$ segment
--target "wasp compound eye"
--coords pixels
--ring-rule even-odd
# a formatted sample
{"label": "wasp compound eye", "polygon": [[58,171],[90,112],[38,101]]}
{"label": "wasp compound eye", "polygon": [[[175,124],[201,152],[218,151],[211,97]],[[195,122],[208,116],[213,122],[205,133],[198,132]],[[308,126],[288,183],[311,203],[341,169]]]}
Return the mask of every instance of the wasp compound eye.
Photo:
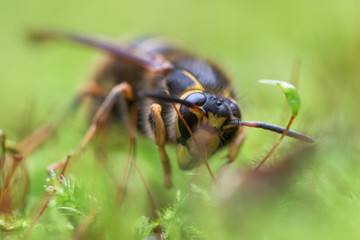
{"label": "wasp compound eye", "polygon": [[190,94],[185,100],[194,104],[198,106],[200,106],[204,105],[206,101],[206,97],[203,93],[197,92]]}
{"label": "wasp compound eye", "polygon": [[237,105],[232,102],[229,104],[229,106],[233,115],[234,116],[240,118],[240,111]]}

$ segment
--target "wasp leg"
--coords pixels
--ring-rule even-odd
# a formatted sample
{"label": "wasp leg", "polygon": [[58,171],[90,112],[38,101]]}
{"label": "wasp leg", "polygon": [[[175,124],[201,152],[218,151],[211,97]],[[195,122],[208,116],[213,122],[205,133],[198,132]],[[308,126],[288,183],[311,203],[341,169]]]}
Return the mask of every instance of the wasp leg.
{"label": "wasp leg", "polygon": [[[124,82],[114,86],[107,96],[105,100],[97,111],[87,132],[77,148],[69,155],[72,160],[81,154],[81,153],[86,147],[97,131],[100,126],[102,126],[107,119],[117,99],[120,94],[124,94],[125,98],[130,102],[134,100],[132,89],[128,83]],[[48,171],[53,171],[63,166],[65,162],[61,162],[63,163],[52,165],[57,167],[56,169],[52,168],[48,168]]]}
{"label": "wasp leg", "polygon": [[107,119],[117,99],[117,98],[120,94],[124,94],[125,98],[129,101],[133,101],[134,98],[131,86],[128,83],[124,82],[119,84],[112,88],[111,92],[108,95],[96,113],[92,121],[92,123],[87,133],[82,141],[80,145],[80,150],[81,150],[86,147],[86,146],[93,136],[97,129],[100,124],[104,123]]}
{"label": "wasp leg", "polygon": [[162,109],[160,105],[158,104],[153,104],[150,106],[150,110],[152,115],[155,133],[155,141],[158,148],[163,168],[164,176],[164,186],[167,188],[171,188],[172,186],[171,171],[171,167],[169,159],[165,150],[166,138],[166,132],[164,123],[161,114]]}
{"label": "wasp leg", "polygon": [[239,150],[243,143],[246,135],[246,132],[244,128],[239,128],[239,129],[230,146],[229,154],[227,155],[228,161],[228,163],[232,163],[235,159],[237,155]]}
{"label": "wasp leg", "polygon": [[[137,125],[138,109],[137,107],[134,103],[130,108],[130,112],[129,116],[128,127],[129,149],[129,153],[128,158],[122,173],[121,176],[122,176],[121,181],[117,184],[117,188],[116,205],[120,206],[125,196],[128,181],[129,181],[131,167],[135,164],[135,159],[136,137],[136,129]],[[145,187],[146,188],[147,188],[146,183],[143,182]]]}
{"label": "wasp leg", "polygon": [[68,106],[67,106],[56,116],[48,123],[42,126],[37,129],[23,140],[19,144],[19,150],[22,154],[25,157],[29,155],[34,151],[52,135],[57,129],[62,121],[76,109],[83,101],[87,96],[105,96],[102,90],[96,83],[92,83],[87,85],[84,89],[77,94]]}

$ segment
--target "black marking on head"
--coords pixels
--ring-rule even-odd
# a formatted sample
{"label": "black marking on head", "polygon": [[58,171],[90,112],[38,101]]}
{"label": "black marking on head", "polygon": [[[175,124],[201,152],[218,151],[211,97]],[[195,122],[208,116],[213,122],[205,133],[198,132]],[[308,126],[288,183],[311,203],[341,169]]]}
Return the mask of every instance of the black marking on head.
{"label": "black marking on head", "polygon": [[240,119],[241,116],[239,108],[237,107],[235,103],[226,98],[219,97],[216,95],[208,93],[203,93],[206,97],[206,101],[204,105],[203,103],[203,108],[206,113],[210,112],[214,115],[221,117],[225,117],[230,119],[232,116],[238,118],[236,119]]}
{"label": "black marking on head", "polygon": [[[229,120],[233,118],[240,120],[241,118],[241,114],[239,109],[235,103],[228,99],[219,97],[216,95],[205,92],[195,92],[188,95],[184,100],[192,103],[196,104],[201,107],[206,116],[211,113],[215,116],[227,118]],[[193,112],[191,110],[188,106],[183,105],[179,109],[180,113],[191,130],[194,132],[199,125],[199,116]],[[178,117],[178,125],[180,133],[180,136],[177,140],[177,142],[185,146],[187,141],[191,136],[191,135],[183,122]],[[219,147],[225,145],[233,138],[236,133],[238,126],[234,126],[233,128],[229,128],[221,131],[221,141]]]}
{"label": "black marking on head", "polygon": [[174,70],[169,76],[166,82],[169,92],[175,95],[179,95],[184,92],[191,87],[195,85],[195,83],[190,77],[185,74],[184,74],[183,70]]}
{"label": "black marking on head", "polygon": [[220,93],[226,90],[229,86],[230,82],[226,75],[216,66],[208,62],[203,60],[193,59],[185,59],[178,62],[176,66],[177,67],[184,69],[190,72],[196,78],[206,91],[209,91],[215,93]]}
{"label": "black marking on head", "polygon": [[207,114],[210,112],[215,115],[217,116],[226,117],[230,117],[231,113],[229,110],[230,110],[224,102],[224,99],[217,96],[213,94],[205,93],[207,98],[207,100],[205,104],[204,103],[203,108]]}

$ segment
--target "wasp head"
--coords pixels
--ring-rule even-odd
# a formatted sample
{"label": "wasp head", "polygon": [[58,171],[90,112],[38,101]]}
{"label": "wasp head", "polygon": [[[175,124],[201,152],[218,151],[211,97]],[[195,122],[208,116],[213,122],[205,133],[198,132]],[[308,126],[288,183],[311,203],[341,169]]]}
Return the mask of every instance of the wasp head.
{"label": "wasp head", "polygon": [[223,125],[228,121],[236,119],[240,120],[241,116],[240,111],[236,103],[229,99],[220,97],[210,93],[198,91],[194,91],[187,95],[184,100],[187,102],[197,106],[196,108],[185,105],[180,105],[179,112],[181,116],[178,116],[177,121],[177,129],[176,133],[177,137],[177,156],[180,169],[191,169],[202,163],[202,158],[207,158],[223,146],[230,142],[238,130],[239,126],[233,126]]}

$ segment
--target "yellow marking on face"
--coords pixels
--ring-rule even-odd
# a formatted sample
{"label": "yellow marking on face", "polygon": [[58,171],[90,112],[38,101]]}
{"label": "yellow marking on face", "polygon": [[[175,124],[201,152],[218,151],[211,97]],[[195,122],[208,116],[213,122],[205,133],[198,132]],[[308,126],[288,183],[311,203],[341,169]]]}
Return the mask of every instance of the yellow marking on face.
{"label": "yellow marking on face", "polygon": [[239,126],[233,125],[227,125],[225,126],[221,129],[226,130],[232,128],[238,127],[239,129]]}
{"label": "yellow marking on face", "polygon": [[179,168],[185,170],[193,168],[192,164],[193,158],[193,157],[189,152],[189,151],[186,146],[185,146],[178,144],[177,147],[176,151],[177,153],[177,157]]}
{"label": "yellow marking on face", "polygon": [[208,118],[206,119],[204,119],[204,123],[210,126],[210,127],[214,127],[218,129],[221,127],[226,120],[228,118],[224,117],[221,117],[217,116],[210,112],[208,112]]}
{"label": "yellow marking on face", "polygon": [[178,162],[179,167],[184,170],[191,169],[203,163],[202,157],[207,158],[213,154],[219,146],[220,140],[219,136],[216,133],[210,132],[206,129],[202,129],[201,127],[193,133],[196,140],[196,142],[192,137],[188,139],[185,146],[178,144],[176,149]]}

